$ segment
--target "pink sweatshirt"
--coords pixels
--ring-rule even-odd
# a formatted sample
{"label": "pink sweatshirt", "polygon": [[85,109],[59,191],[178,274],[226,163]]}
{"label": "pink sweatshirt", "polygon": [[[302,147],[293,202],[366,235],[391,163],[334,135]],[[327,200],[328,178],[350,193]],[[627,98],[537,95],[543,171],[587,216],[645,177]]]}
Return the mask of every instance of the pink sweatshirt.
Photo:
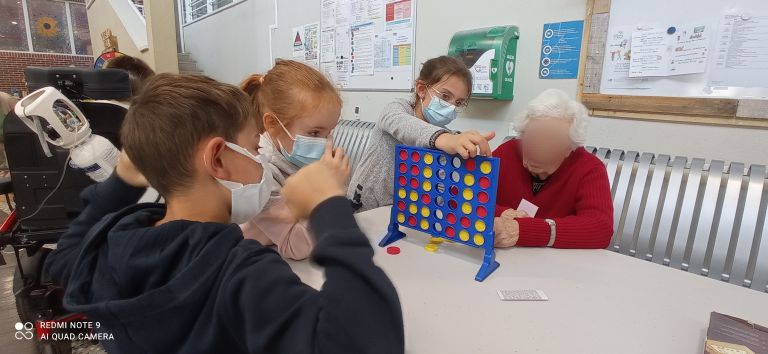
{"label": "pink sweatshirt", "polygon": [[265,132],[260,139],[259,154],[270,155],[268,167],[272,169],[273,181],[272,195],[260,214],[240,226],[246,239],[255,239],[266,246],[274,245],[281,256],[286,259],[301,260],[307,258],[311,252],[314,245],[314,239],[309,230],[306,222],[295,222],[280,194],[281,189],[285,182],[286,178],[297,171],[298,167],[286,161],[280,152],[274,146],[269,136]]}

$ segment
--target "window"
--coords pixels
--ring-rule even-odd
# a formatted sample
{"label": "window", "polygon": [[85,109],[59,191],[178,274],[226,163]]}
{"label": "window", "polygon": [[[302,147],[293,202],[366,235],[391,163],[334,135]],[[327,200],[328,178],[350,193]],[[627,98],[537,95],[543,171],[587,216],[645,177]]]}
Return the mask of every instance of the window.
{"label": "window", "polygon": [[70,15],[72,26],[73,37],[74,41],[75,53],[81,55],[92,55],[92,48],[86,9],[84,5],[74,4],[76,3],[70,3]]}
{"label": "window", "polygon": [[63,53],[71,53],[71,47],[68,22],[65,3],[45,0],[26,0],[29,15],[30,27],[32,33],[33,51],[38,52]]}
{"label": "window", "polygon": [[27,51],[29,50],[27,38],[25,19],[21,0],[0,0],[0,11],[3,15],[0,19],[0,50]]}
{"label": "window", "polygon": [[188,23],[205,16],[213,13],[230,5],[243,1],[244,0],[184,0],[183,13],[184,23]]}

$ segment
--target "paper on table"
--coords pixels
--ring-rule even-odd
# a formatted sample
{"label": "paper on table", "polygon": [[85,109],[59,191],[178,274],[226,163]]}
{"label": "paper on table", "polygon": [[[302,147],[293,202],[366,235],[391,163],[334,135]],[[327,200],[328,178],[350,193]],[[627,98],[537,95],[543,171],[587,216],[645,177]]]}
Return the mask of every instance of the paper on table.
{"label": "paper on table", "polygon": [[529,201],[525,199],[522,199],[517,209],[519,211],[523,211],[527,213],[530,217],[535,217],[536,214],[539,208],[539,207]]}

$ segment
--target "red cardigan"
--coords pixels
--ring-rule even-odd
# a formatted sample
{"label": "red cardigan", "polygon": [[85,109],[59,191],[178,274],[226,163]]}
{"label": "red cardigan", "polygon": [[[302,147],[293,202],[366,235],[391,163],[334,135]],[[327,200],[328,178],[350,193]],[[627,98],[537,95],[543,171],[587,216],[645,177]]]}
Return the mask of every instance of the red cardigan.
{"label": "red cardigan", "polygon": [[539,207],[535,218],[519,218],[520,235],[517,245],[539,247],[547,245],[550,239],[550,227],[544,219],[553,219],[556,224],[556,238],[553,248],[607,248],[613,233],[613,209],[610,186],[604,163],[581,147],[573,151],[550,177],[537,194],[533,195],[531,175],[523,165],[518,140],[510,140],[500,146],[493,152],[493,156],[500,158],[499,184],[497,196],[496,217],[500,216],[503,211],[512,208],[517,208],[523,198]]}

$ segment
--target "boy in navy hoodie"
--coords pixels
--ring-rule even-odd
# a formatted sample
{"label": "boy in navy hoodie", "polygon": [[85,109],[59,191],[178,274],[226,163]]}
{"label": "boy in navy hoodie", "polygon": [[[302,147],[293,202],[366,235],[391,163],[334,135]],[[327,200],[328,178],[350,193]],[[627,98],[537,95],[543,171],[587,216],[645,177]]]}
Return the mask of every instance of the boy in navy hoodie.
{"label": "boy in navy hoodie", "polygon": [[[237,223],[253,218],[269,197],[269,169],[263,168],[263,157],[255,156],[262,127],[261,120],[254,116],[247,95],[235,87],[203,77],[160,74],[150,80],[140,95],[134,99],[120,134],[125,149],[113,177],[82,192],[86,207],[48,257],[45,268],[54,281],[65,286],[64,304],[67,309],[81,313],[100,325],[99,331],[111,334],[115,339],[101,342],[110,353],[401,353],[405,350],[401,308],[395,289],[383,271],[372,263],[373,250],[354,219],[342,185],[349,175],[349,163],[342,151],[328,147],[321,161],[307,166],[288,180],[282,191],[289,207],[296,218],[308,218],[318,242],[310,258],[325,269],[326,281],[320,292],[302,283],[277,253],[253,240],[245,240]],[[168,204],[135,204],[149,182],[166,198]]]}

